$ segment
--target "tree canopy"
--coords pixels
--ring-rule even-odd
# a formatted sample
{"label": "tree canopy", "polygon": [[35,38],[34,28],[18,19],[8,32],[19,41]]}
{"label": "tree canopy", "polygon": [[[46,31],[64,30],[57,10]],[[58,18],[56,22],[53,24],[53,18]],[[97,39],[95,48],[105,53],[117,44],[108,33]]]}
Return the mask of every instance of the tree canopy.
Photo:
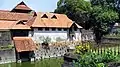
{"label": "tree canopy", "polygon": [[59,0],[57,4],[57,10],[56,8],[55,13],[62,13],[66,14],[69,18],[76,22],[84,28],[87,29],[91,29],[89,28],[93,29],[94,33],[96,37],[96,41],[99,42],[100,42],[102,36],[108,33],[109,33],[109,32],[111,28],[114,24],[116,22],[119,20],[119,15],[117,10],[116,9],[116,1],[112,0],[92,0],[88,1],[82,0]]}

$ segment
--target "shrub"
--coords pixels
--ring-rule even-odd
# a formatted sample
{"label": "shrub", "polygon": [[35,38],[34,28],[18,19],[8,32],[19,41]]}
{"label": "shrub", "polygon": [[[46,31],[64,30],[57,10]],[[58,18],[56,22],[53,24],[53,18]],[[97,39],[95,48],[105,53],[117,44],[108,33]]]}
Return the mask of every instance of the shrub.
{"label": "shrub", "polygon": [[[108,51],[104,54],[103,55],[101,54],[98,55],[97,53],[93,52],[87,52],[84,54],[80,54],[80,59],[79,57],[78,62],[77,61],[74,65],[76,65],[76,66],[79,65],[79,67],[105,67],[108,65],[104,65],[107,63],[117,61],[117,56],[113,54],[111,50],[106,50]],[[76,64],[77,62],[77,65]]]}
{"label": "shrub", "polygon": [[84,54],[90,50],[90,45],[92,45],[88,42],[84,43],[82,43],[79,45],[75,47],[75,53],[80,54]]}
{"label": "shrub", "polygon": [[103,56],[103,61],[107,63],[110,62],[115,61],[117,57],[117,55],[114,55],[112,51],[113,50],[108,49]]}

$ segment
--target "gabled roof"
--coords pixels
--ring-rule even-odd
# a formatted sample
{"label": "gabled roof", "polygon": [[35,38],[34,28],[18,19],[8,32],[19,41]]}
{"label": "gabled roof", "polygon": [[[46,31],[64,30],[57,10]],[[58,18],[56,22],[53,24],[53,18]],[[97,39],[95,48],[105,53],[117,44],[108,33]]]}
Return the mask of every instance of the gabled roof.
{"label": "gabled roof", "polygon": [[17,5],[12,11],[17,9],[20,10],[31,10],[23,1]]}
{"label": "gabled roof", "polygon": [[27,37],[13,37],[13,39],[17,52],[30,51],[35,51],[36,50],[36,46],[33,40],[31,39],[33,38]]}
{"label": "gabled roof", "polygon": [[[62,14],[48,13],[46,13],[38,12],[36,17],[34,21],[35,22],[27,22],[27,25],[28,23],[31,27],[50,27],[63,28],[70,28],[73,23],[72,20],[69,19],[66,15]],[[44,15],[47,15],[49,17],[47,18],[43,18]],[[53,15],[54,16],[58,17],[55,19],[53,18],[52,20]],[[32,25],[30,25],[30,24],[31,24]]]}
{"label": "gabled roof", "polygon": [[10,30],[11,29],[29,29],[31,28],[27,25],[26,25],[23,23],[17,24],[21,21],[0,21],[0,29],[6,29]]}

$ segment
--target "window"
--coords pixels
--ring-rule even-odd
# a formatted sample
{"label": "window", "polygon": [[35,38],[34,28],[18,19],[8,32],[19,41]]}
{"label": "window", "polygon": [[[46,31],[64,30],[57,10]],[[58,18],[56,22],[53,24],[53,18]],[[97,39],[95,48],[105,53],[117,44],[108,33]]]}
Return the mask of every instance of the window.
{"label": "window", "polygon": [[49,31],[49,28],[45,28],[45,31]]}
{"label": "window", "polygon": [[58,27],[58,31],[61,31],[63,29],[59,28]]}
{"label": "window", "polygon": [[44,29],[42,28],[38,28],[39,31],[42,31]]}
{"label": "window", "polygon": [[21,24],[25,25],[24,22],[26,21],[22,22],[24,21],[19,21],[15,24]]}
{"label": "window", "polygon": [[57,19],[56,15],[54,15],[50,18],[53,19]]}
{"label": "window", "polygon": [[49,17],[45,14],[40,18],[47,18]]}
{"label": "window", "polygon": [[56,28],[52,28],[52,31],[56,31]]}

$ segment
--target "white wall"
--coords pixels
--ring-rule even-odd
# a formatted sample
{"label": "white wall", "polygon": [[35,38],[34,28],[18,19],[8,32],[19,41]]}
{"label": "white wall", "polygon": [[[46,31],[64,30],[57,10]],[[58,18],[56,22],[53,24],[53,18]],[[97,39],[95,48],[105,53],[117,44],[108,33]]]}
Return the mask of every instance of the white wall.
{"label": "white wall", "polygon": [[77,29],[77,31],[75,31],[75,35],[76,41],[81,41],[81,34],[80,29]]}
{"label": "white wall", "polygon": [[[49,31],[45,31],[44,27],[42,31],[40,30],[37,29],[39,28],[34,28],[34,31],[32,32],[30,31],[29,33],[29,37],[32,37],[34,41],[38,43],[42,43],[44,41],[40,39],[42,38],[39,37],[46,37],[44,38],[49,37],[51,38],[51,42],[56,42],[56,38],[60,37],[62,40],[67,41],[69,40],[68,31],[69,30],[65,31],[63,29],[60,31],[59,32],[57,28],[55,31],[52,31],[52,29],[49,29]],[[79,29],[76,31],[75,32],[75,39],[73,40],[77,41],[79,41],[77,40],[81,41],[81,33]]]}
{"label": "white wall", "polygon": [[49,31],[45,31],[44,27],[42,31],[40,30],[37,29],[39,28],[34,28],[34,32],[33,37],[32,34],[31,30],[29,33],[30,38],[32,36],[33,39],[35,41],[38,43],[41,43],[43,41],[39,39],[41,38],[39,37],[44,37],[42,36],[46,37],[50,37],[52,42],[56,42],[56,38],[59,37],[62,39],[67,40],[68,36],[67,33],[68,32],[63,30],[63,28],[61,31],[55,30],[56,31],[52,31],[50,28]]}

